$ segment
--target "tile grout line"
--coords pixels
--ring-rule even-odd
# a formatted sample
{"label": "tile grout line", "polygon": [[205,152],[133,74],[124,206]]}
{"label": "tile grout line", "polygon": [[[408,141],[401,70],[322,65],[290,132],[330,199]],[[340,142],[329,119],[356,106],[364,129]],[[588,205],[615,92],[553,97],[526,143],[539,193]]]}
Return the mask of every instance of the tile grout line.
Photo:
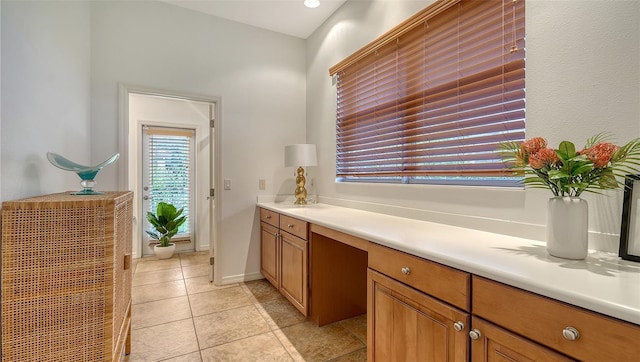
{"label": "tile grout line", "polygon": [[197,351],[199,355],[200,361],[203,361],[201,345],[200,347],[200,341],[198,337],[198,334],[195,323],[195,318],[191,304],[191,301],[190,294],[187,288],[186,283],[184,276],[184,272],[182,262],[182,258],[180,255],[180,268],[183,282],[185,286],[185,290],[187,298],[187,301],[189,305],[189,309],[191,317],[191,320],[196,340],[197,350]]}

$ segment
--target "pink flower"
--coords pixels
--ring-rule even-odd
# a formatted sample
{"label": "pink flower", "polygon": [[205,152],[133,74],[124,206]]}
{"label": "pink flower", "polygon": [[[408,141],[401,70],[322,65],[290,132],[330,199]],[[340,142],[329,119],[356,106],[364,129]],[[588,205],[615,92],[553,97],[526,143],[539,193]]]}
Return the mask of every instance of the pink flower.
{"label": "pink flower", "polygon": [[588,159],[594,163],[594,168],[603,168],[607,166],[611,160],[613,155],[620,147],[613,144],[606,142],[602,142],[604,143],[599,143],[587,149],[582,150],[580,153],[586,155]]}
{"label": "pink flower", "polygon": [[555,150],[548,148],[544,148],[533,154],[529,156],[529,161],[531,168],[536,169],[540,169],[546,166],[550,166],[559,160]]}
{"label": "pink flower", "polygon": [[541,150],[546,148],[547,146],[547,142],[544,138],[540,137],[537,137],[527,140],[522,143],[522,148],[526,153],[527,154],[531,155],[536,153]]}

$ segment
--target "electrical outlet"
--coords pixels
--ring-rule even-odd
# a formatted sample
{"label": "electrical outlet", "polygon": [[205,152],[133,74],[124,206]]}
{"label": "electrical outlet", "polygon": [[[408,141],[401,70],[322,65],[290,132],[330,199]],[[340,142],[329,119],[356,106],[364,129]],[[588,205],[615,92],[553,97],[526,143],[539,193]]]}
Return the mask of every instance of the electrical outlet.
{"label": "electrical outlet", "polygon": [[259,190],[265,190],[266,188],[266,183],[265,179],[259,179]]}

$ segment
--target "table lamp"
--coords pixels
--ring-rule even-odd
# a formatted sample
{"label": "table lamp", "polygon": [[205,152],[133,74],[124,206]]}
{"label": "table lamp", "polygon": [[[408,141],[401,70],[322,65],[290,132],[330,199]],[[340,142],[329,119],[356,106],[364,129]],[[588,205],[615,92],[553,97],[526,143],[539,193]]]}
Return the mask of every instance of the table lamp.
{"label": "table lamp", "polygon": [[296,179],[295,200],[294,204],[299,205],[303,205],[307,204],[306,198],[307,196],[307,191],[305,187],[306,180],[303,167],[310,166],[317,166],[316,144],[296,144],[285,146],[285,167],[298,167],[296,173]]}

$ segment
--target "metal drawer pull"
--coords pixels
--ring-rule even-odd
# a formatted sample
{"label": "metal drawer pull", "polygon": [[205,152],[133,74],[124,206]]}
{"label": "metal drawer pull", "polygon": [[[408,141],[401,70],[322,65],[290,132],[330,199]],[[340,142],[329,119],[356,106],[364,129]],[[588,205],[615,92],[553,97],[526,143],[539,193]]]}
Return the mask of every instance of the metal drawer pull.
{"label": "metal drawer pull", "polygon": [[271,219],[271,215],[267,215],[266,218],[267,219]]}
{"label": "metal drawer pull", "polygon": [[295,226],[292,224],[288,224],[287,226],[288,228],[292,228]]}
{"label": "metal drawer pull", "polygon": [[563,329],[562,333],[564,338],[570,341],[574,341],[578,339],[580,335],[578,330],[575,328],[570,326]]}
{"label": "metal drawer pull", "polygon": [[469,332],[469,334],[470,338],[474,340],[478,340],[482,335],[480,331],[478,329],[474,329]]}
{"label": "metal drawer pull", "polygon": [[406,275],[408,275],[412,272],[411,271],[409,267],[402,267],[401,270],[402,273]]}
{"label": "metal drawer pull", "polygon": [[463,322],[459,321],[458,321],[453,324],[454,330],[459,332],[464,330],[465,326]]}

